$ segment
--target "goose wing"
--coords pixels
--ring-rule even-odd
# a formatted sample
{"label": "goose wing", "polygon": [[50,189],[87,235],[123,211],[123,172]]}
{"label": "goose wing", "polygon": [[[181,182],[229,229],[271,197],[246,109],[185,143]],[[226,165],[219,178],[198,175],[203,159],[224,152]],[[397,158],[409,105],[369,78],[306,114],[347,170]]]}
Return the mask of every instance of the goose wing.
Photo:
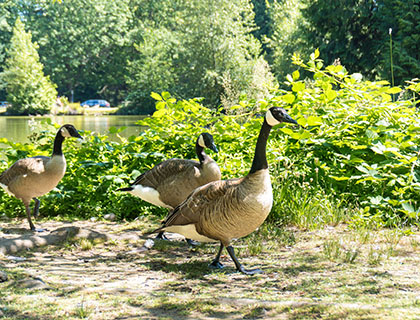
{"label": "goose wing", "polygon": [[42,156],[33,157],[29,158],[21,159],[17,161],[0,175],[0,183],[8,186],[12,181],[19,177],[24,176],[30,174],[37,174],[41,173],[45,171],[45,163],[51,158]]}
{"label": "goose wing", "polygon": [[132,185],[141,185],[154,188],[155,189],[164,184],[170,184],[170,182],[178,177],[182,176],[193,175],[195,174],[195,168],[199,168],[199,163],[195,161],[191,160],[181,159],[170,159],[160,163],[149,170],[140,175]]}
{"label": "goose wing", "polygon": [[162,228],[175,225],[185,225],[198,223],[202,219],[206,220],[208,217],[202,216],[205,215],[212,214],[218,207],[222,207],[231,202],[234,197],[234,193],[238,191],[238,186],[244,178],[239,179],[234,179],[215,181],[211,182],[196,189],[178,206],[171,212],[166,219]]}

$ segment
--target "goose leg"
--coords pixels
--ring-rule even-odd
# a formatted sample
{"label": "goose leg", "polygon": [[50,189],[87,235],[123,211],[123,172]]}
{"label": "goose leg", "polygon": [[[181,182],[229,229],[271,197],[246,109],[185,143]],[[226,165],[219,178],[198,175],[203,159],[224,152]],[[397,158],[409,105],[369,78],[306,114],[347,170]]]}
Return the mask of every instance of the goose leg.
{"label": "goose leg", "polygon": [[234,262],[237,270],[245,274],[250,275],[261,273],[263,273],[263,271],[262,270],[257,268],[258,269],[247,270],[242,266],[235,255],[234,250],[235,249],[231,246],[227,246],[226,248],[230,256]]}
{"label": "goose leg", "polygon": [[33,212],[33,216],[36,220],[37,218],[39,213],[40,201],[39,199],[35,198],[33,198],[35,202],[35,204]]}
{"label": "goose leg", "polygon": [[[46,229],[41,229],[35,228],[31,218],[31,211],[29,205],[29,203],[25,204],[25,208],[27,215],[27,219],[29,223],[31,231],[40,232],[46,231]],[[34,218],[36,213],[37,216],[38,214],[39,206],[40,202],[38,199],[34,198],[35,200],[35,206],[33,212],[34,210]]]}
{"label": "goose leg", "polygon": [[222,251],[224,247],[225,246],[221,243],[220,242],[220,247],[218,252],[216,256],[212,262],[211,261],[210,267],[213,268],[222,269],[224,267],[223,264],[220,263],[220,258]]}
{"label": "goose leg", "polygon": [[25,202],[24,206],[25,204],[25,208],[27,215],[27,219],[29,223],[30,227],[31,230],[33,231],[37,230],[36,229],[31,219],[31,211],[29,207],[29,202],[27,205]]}
{"label": "goose leg", "polygon": [[156,235],[155,239],[166,240],[168,241],[169,240],[164,234],[164,232],[159,232],[157,236]]}

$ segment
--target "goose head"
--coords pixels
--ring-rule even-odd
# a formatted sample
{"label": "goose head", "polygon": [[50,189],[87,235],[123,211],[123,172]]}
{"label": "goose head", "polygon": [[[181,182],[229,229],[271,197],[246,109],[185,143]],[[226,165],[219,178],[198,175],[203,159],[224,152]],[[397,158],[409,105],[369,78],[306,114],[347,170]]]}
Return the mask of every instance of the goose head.
{"label": "goose head", "polygon": [[218,150],[214,142],[213,136],[210,134],[206,132],[205,132],[201,134],[198,139],[198,145],[204,148],[208,148],[213,151],[217,153],[218,151]]}
{"label": "goose head", "polygon": [[68,138],[72,137],[76,138],[83,139],[74,126],[70,124],[66,124],[62,126],[59,131],[63,138]]}
{"label": "goose head", "polygon": [[265,116],[265,119],[268,125],[272,127],[282,122],[292,123],[293,124],[298,124],[296,123],[298,122],[291,118],[289,114],[283,108],[279,107],[271,107],[267,112]]}

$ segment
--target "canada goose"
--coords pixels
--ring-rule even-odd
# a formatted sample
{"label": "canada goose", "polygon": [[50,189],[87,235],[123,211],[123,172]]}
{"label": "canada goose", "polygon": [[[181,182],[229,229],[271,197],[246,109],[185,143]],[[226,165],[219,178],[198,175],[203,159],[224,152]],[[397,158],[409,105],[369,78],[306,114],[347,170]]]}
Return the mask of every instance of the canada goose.
{"label": "canada goose", "polygon": [[[152,204],[170,209],[174,208],[182,202],[195,189],[212,181],[221,180],[221,172],[216,162],[206,154],[204,150],[206,147],[218,153],[218,150],[214,143],[213,136],[206,132],[199,135],[196,141],[196,152],[199,162],[193,160],[183,159],[170,159],[162,162],[140,175],[130,187],[119,189],[116,191],[126,191]],[[159,233],[158,238],[163,238],[163,232]],[[192,242],[187,239],[190,244]]]}
{"label": "canada goose", "polygon": [[188,238],[203,242],[215,242],[220,241],[220,248],[211,266],[219,268],[224,267],[219,261],[224,246],[235,264],[237,270],[246,274],[253,274],[263,272],[259,269],[246,270],[239,262],[234,253],[234,249],[230,244],[232,240],[246,236],[255,230],[264,222],[272,207],[273,199],[272,189],[266,156],[266,144],[270,131],[273,126],[282,122],[297,123],[286,112],[283,108],[271,107],[266,114],[257,141],[254,157],[250,171],[245,177],[211,182],[194,190],[184,201],[169,214],[163,226],[150,233],[166,231],[179,233]]}
{"label": "canada goose", "polygon": [[36,198],[43,195],[55,188],[64,175],[66,170],[66,161],[62,152],[62,144],[64,139],[69,137],[82,138],[75,128],[69,124],[64,124],[58,131],[55,138],[53,148],[53,152],[51,157],[41,156],[37,156],[18,160],[10,167],[0,174],[0,186],[4,188],[7,193],[21,200],[25,207],[29,224],[32,231],[42,231],[36,229],[31,219],[31,213],[29,205],[32,198],[36,202],[33,211],[33,216],[37,219],[40,203],[41,202]]}

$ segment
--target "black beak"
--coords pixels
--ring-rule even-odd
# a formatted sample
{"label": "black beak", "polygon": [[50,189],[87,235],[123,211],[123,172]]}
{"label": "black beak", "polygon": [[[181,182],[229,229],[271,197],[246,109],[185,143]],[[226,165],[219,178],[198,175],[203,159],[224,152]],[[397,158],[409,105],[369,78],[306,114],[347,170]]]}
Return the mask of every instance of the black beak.
{"label": "black beak", "polygon": [[72,134],[73,137],[78,138],[83,140],[83,138],[77,131],[73,136]]}
{"label": "black beak", "polygon": [[218,153],[218,149],[214,143],[208,148],[211,150],[217,153]]}
{"label": "black beak", "polygon": [[298,124],[297,121],[292,118],[287,114],[284,114],[283,121],[284,122],[295,124]]}

